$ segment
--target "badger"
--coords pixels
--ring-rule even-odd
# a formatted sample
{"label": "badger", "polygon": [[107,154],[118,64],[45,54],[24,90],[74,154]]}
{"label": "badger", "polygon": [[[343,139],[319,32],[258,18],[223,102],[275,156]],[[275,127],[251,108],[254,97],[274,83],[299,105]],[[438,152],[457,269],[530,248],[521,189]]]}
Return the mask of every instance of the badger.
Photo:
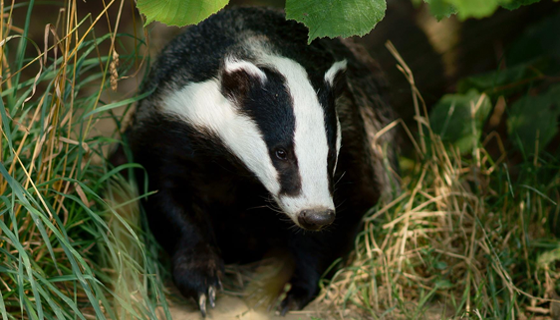
{"label": "badger", "polygon": [[135,162],[144,167],[136,173],[137,184],[155,192],[143,202],[150,230],[170,257],[173,281],[183,296],[194,298],[205,317],[208,304],[213,308],[226,264],[255,261],[273,248],[286,249],[296,262],[289,290],[279,305],[280,313],[302,309],[318,294],[320,278],[334,261],[350,253],[364,215],[392,184],[386,159],[394,159],[393,134],[379,131],[394,118],[386,98],[387,87],[377,65],[360,46],[349,40],[319,39],[307,44],[307,30],[302,24],[286,19],[283,13],[265,8],[235,8],[221,11],[176,37],[160,54],[141,90],[145,96],[139,103],[126,135]]}

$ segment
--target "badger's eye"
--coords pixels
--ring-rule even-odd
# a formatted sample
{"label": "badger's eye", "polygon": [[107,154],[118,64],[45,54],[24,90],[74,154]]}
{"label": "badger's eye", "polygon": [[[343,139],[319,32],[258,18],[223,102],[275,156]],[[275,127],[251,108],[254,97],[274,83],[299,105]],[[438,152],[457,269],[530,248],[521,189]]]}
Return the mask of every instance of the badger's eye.
{"label": "badger's eye", "polygon": [[285,149],[280,148],[275,151],[275,153],[276,157],[280,160],[285,161],[287,160],[288,155]]}

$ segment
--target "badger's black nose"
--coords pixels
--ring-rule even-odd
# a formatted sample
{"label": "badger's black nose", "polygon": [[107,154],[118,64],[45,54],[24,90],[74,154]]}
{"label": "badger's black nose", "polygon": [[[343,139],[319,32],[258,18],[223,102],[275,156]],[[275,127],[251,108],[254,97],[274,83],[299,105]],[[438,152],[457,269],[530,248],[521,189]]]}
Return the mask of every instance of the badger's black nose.
{"label": "badger's black nose", "polygon": [[324,209],[315,210],[317,209],[312,209],[310,210],[304,210],[299,213],[298,217],[298,221],[303,228],[309,230],[315,231],[319,230],[323,227],[330,225],[335,219],[335,214],[334,210]]}

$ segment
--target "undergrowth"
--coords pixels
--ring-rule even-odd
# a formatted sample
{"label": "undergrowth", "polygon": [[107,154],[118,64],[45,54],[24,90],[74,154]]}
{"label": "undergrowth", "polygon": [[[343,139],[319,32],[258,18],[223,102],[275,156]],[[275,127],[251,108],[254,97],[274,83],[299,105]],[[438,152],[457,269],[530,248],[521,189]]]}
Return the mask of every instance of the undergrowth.
{"label": "undergrowth", "polygon": [[[109,1],[97,16],[79,11],[80,1],[69,1],[58,3],[11,2],[0,1],[1,62],[0,117],[2,122],[0,145],[0,314],[4,319],[116,319],[123,314],[139,319],[154,319],[157,313],[167,310],[153,246],[129,212],[131,204],[110,205],[130,192],[118,179],[117,173],[132,164],[110,171],[104,162],[106,147],[118,140],[96,134],[93,129],[100,120],[112,116],[107,110],[131,103],[136,99],[122,100],[112,104],[104,103],[102,94],[115,88],[118,80],[132,73],[141,65],[139,52],[145,44],[140,35],[118,33],[119,21],[125,1]],[[45,6],[58,12],[58,19],[44,28],[44,44],[36,43],[29,27],[40,15]],[[111,32],[100,36],[94,32],[103,22]],[[127,40],[132,46],[120,45]],[[108,194],[109,184],[114,186]]]}
{"label": "undergrowth", "polygon": [[[351,265],[340,270],[331,281],[325,281],[321,299],[332,307],[357,310],[371,318],[438,319],[456,318],[493,319],[557,319],[560,315],[560,247],[558,220],[560,216],[560,160],[558,155],[538,148],[538,141],[533,152],[527,150],[521,160],[515,160],[516,153],[505,149],[506,141],[495,131],[488,133],[481,142],[474,133],[470,149],[462,153],[459,147],[442,141],[442,137],[432,130],[430,116],[414,83],[413,74],[390,43],[389,48],[398,60],[400,69],[410,82],[413,94],[419,135],[411,136],[408,127],[404,129],[415,148],[416,162],[403,158],[402,189],[396,191],[391,202],[381,204],[365,219],[366,225],[356,242],[355,259]],[[460,119],[476,131],[476,114],[488,98],[483,93],[479,99],[470,101],[470,116]],[[534,105],[533,108],[546,108],[546,105]]]}

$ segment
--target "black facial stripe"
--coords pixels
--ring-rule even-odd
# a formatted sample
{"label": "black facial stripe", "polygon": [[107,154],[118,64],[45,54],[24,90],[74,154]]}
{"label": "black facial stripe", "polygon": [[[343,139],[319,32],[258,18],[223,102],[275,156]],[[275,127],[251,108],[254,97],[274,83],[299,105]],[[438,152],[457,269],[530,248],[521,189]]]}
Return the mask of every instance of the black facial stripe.
{"label": "black facial stripe", "polygon": [[[267,79],[264,84],[257,79],[252,80],[241,100],[238,100],[239,111],[252,119],[256,123],[268,149],[270,158],[274,166],[278,173],[280,182],[280,194],[295,196],[301,192],[301,177],[299,173],[298,163],[295,154],[294,135],[295,137],[295,117],[293,107],[293,100],[286,85],[286,79],[276,71],[266,67],[259,67],[265,72]],[[277,147],[285,150],[288,155],[287,160],[281,160],[275,155]]]}
{"label": "black facial stripe", "polygon": [[[332,183],[334,167],[335,167],[337,152],[336,148],[337,132],[337,121],[336,116],[335,101],[337,97],[338,91],[336,88],[330,86],[324,79],[324,73],[320,73],[317,77],[311,79],[311,82],[317,94],[320,105],[323,107],[324,113],[324,124],[326,129],[327,141],[329,148],[329,154],[327,160],[327,165],[329,184],[331,195],[334,192]],[[335,78],[339,78],[339,73]],[[335,85],[338,82],[334,81]]]}

